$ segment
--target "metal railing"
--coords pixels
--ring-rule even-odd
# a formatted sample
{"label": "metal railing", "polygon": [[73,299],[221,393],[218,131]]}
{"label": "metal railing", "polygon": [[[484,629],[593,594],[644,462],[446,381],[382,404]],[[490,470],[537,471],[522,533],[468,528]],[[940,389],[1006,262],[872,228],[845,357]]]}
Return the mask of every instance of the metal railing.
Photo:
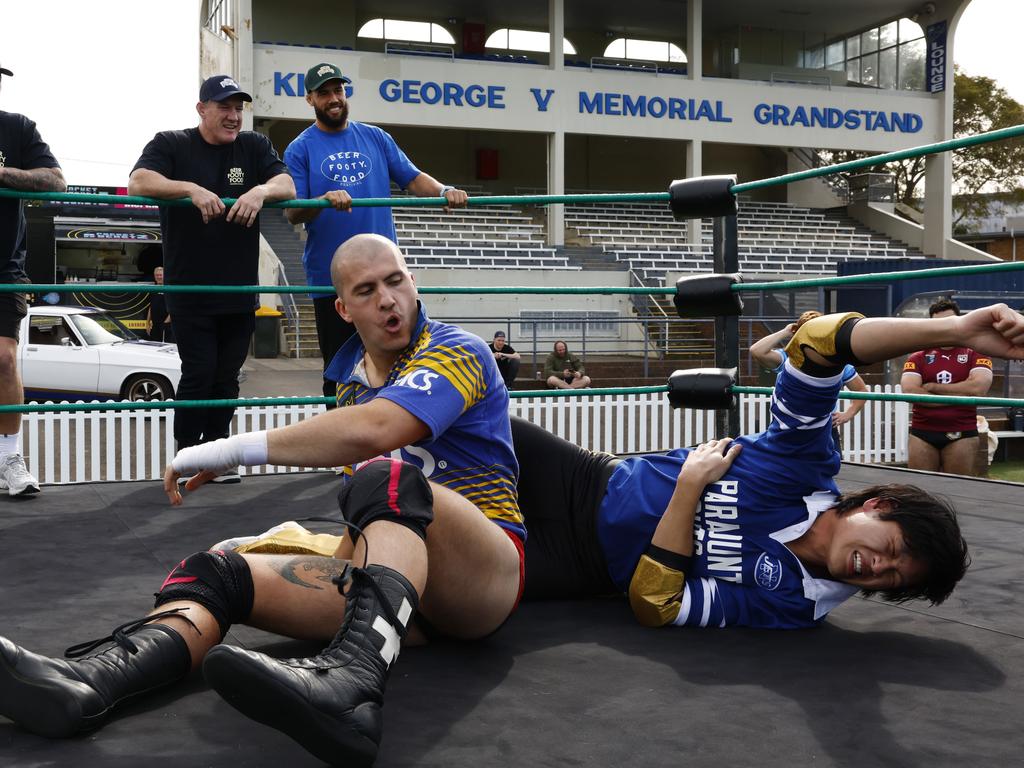
{"label": "metal railing", "polygon": [[[294,357],[298,358],[300,354],[301,330],[301,326],[298,309],[294,294],[286,293],[280,295],[280,299],[287,322],[294,332]],[[278,260],[276,280],[278,285],[290,286],[282,263]]]}

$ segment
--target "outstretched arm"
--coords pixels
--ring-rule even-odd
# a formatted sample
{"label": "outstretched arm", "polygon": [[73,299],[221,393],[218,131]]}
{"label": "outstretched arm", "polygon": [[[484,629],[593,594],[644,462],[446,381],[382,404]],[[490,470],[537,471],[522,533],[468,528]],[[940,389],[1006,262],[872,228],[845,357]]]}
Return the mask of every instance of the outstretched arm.
{"label": "outstretched arm", "polygon": [[787,352],[794,366],[812,376],[836,376],[845,364],[863,364],[881,361],[924,348],[940,346],[967,346],[984,355],[1024,361],[1024,316],[1002,303],[974,310],[966,315],[924,319],[888,318],[864,318],[856,313],[826,315],[804,323],[787,346]]}
{"label": "outstretched arm", "polygon": [[263,432],[249,433],[181,449],[165,470],[164,489],[173,505],[181,504],[181,497],[177,485],[178,476],[192,476],[185,488],[191,491],[208,481],[226,469],[240,465],[249,466],[269,463],[287,466],[318,467],[334,467],[357,463],[414,443],[428,436],[430,431],[426,424],[399,405],[383,398],[377,398],[367,403],[334,409],[291,425]]}
{"label": "outstretched arm", "polygon": [[967,346],[982,354],[1017,360],[1024,360],[1024,316],[1004,304],[995,304],[958,316],[924,319],[886,318],[866,318],[857,323],[851,335],[851,347],[855,357],[866,363],[881,361],[923,348],[935,346]]}

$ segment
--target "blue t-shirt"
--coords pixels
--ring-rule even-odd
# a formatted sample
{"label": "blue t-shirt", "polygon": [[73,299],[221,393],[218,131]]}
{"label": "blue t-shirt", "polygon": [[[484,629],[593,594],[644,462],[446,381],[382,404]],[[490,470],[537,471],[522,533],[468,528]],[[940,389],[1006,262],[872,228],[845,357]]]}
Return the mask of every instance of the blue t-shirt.
{"label": "blue t-shirt", "polygon": [[[807,376],[787,362],[777,380],[771,404],[772,422],[765,433],[737,438],[743,449],[723,478],[705,488],[694,522],[695,549],[692,568],[687,572],[680,613],[673,623],[680,625],[714,626],[741,625],[770,628],[795,628],[817,625],[829,611],[858,590],[848,584],[812,577],[784,544],[803,535],[821,512],[829,509],[839,492],[834,480],[841,463],[832,441],[832,411],[843,382],[842,375],[824,379]],[[625,592],[640,557],[645,552],[668,503],[689,449],[678,449],[665,454],[626,458],[612,474],[599,512],[598,533],[612,579]]]}
{"label": "blue t-shirt", "polygon": [[420,467],[430,480],[455,491],[476,505],[491,521],[525,539],[526,533],[517,500],[518,463],[513,450],[509,412],[509,396],[492,355],[484,341],[458,327],[430,320],[421,305],[412,341],[393,366],[383,387],[369,388],[363,366],[364,348],[357,334],[343,345],[324,374],[337,383],[337,402],[340,407],[367,402],[379,396],[392,401],[425,423],[432,433],[422,441],[395,451],[391,455]]}
{"label": "blue t-shirt", "polygon": [[[420,173],[388,133],[376,126],[350,121],[345,130],[335,133],[324,132],[314,123],[297,136],[285,150],[284,159],[295,183],[297,199],[313,199],[333,190],[346,190],[353,199],[390,197],[391,180],[404,189]],[[395,242],[396,237],[391,207],[355,207],[349,213],[327,209],[305,225],[307,236],[304,249],[303,261],[308,285],[330,285],[330,263],[336,249],[351,236],[363,233],[377,233]]]}

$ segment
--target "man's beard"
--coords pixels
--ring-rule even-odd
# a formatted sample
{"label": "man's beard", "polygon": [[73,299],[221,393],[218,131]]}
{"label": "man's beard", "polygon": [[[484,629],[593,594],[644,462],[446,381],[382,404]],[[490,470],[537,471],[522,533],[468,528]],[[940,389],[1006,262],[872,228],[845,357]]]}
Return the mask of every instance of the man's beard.
{"label": "man's beard", "polygon": [[347,121],[349,111],[347,103],[341,106],[340,116],[337,118],[333,118],[326,112],[314,106],[315,115],[317,120],[328,127],[333,129],[337,129],[343,127]]}

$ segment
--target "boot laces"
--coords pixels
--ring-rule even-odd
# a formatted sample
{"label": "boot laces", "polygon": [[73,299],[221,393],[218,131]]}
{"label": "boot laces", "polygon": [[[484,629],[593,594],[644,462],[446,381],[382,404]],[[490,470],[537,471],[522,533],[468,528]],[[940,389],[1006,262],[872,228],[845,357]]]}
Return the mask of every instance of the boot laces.
{"label": "boot laces", "polygon": [[[340,574],[332,578],[332,582],[337,586],[339,593],[346,597],[349,602],[346,608],[346,626],[349,618],[348,605],[352,605],[354,611],[354,602],[352,602],[352,593],[358,588],[369,587],[374,594],[382,612],[388,622],[404,640],[408,630],[400,620],[391,604],[391,600],[372,576],[363,569],[353,566],[348,561]],[[346,632],[340,630],[328,647],[328,650],[335,648],[343,642]]]}
{"label": "boot laces", "polygon": [[132,655],[138,653],[138,647],[129,636],[145,625],[158,619],[176,616],[186,621],[197,633],[202,634],[195,623],[184,614],[187,608],[176,608],[149,615],[145,617],[125,623],[115,628],[110,635],[99,639],[84,642],[67,648],[64,653],[65,658],[72,659],[84,656],[105,644],[112,641]]}

